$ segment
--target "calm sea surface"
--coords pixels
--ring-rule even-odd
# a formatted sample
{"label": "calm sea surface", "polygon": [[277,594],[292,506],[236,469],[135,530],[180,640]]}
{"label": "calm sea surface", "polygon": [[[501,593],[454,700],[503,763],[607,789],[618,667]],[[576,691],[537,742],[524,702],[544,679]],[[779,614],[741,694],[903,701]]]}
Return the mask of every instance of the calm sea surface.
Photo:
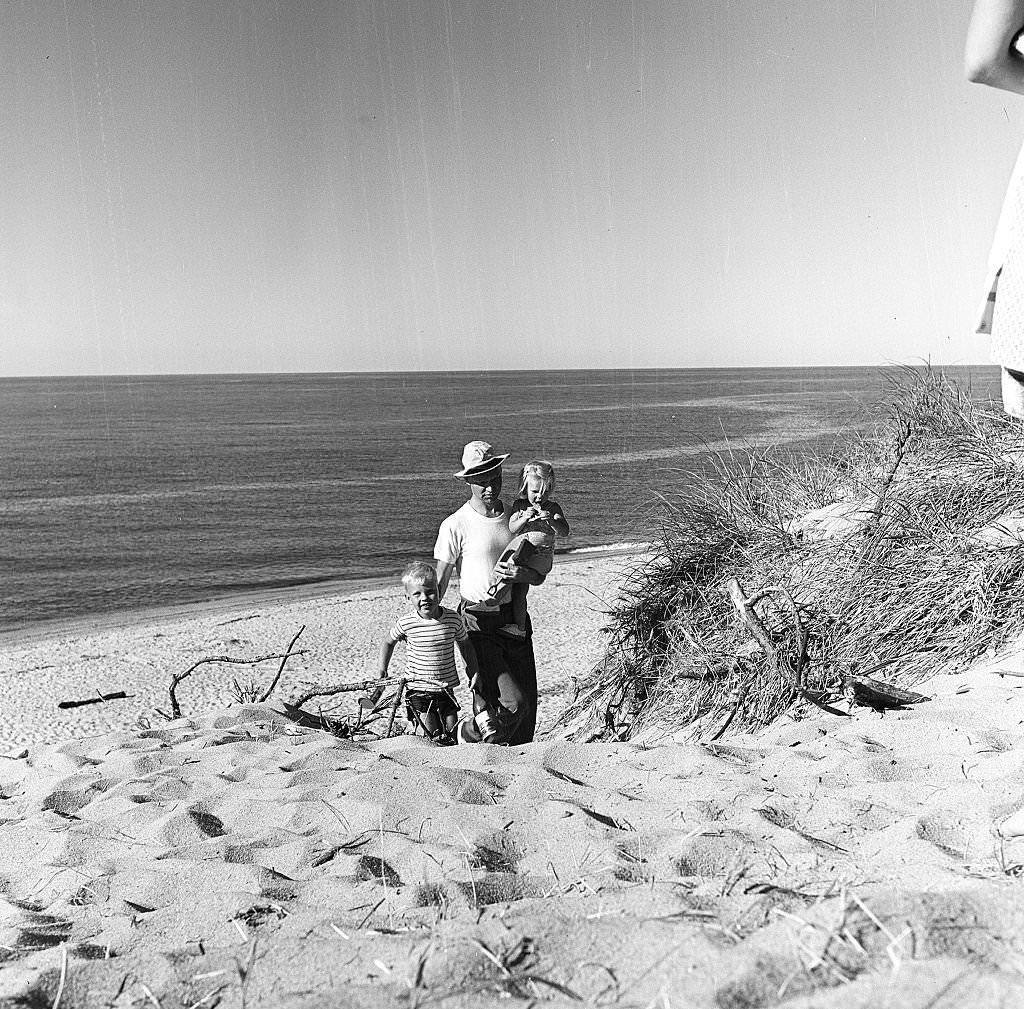
{"label": "calm sea surface", "polygon": [[[657,495],[682,484],[705,452],[730,442],[760,445],[785,442],[809,452],[867,423],[887,384],[881,369],[712,370],[0,379],[0,630],[28,627],[43,621],[199,601],[255,589],[391,575],[413,558],[430,558],[438,522],[465,499],[464,485],[453,479],[465,441],[482,437],[512,455],[506,469],[505,500],[513,495],[516,468],[530,456],[553,460],[558,476],[557,494],[573,526],[573,548],[645,540],[658,530]],[[946,369],[983,399],[997,391],[995,367]]]}

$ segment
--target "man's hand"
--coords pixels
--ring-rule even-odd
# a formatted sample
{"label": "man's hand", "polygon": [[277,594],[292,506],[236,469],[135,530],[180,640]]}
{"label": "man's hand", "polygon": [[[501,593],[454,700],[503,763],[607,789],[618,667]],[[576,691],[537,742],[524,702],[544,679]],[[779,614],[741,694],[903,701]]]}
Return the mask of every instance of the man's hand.
{"label": "man's hand", "polygon": [[473,693],[478,692],[479,680],[479,673],[477,673],[470,677],[468,682],[469,688]]}
{"label": "man's hand", "polygon": [[529,567],[518,565],[510,561],[496,563],[494,570],[505,582],[523,583],[534,585],[540,584],[544,580],[544,576]]}
{"label": "man's hand", "polygon": [[502,580],[507,581],[514,581],[521,569],[520,566],[509,560],[496,562],[494,569],[495,573],[499,575]]}

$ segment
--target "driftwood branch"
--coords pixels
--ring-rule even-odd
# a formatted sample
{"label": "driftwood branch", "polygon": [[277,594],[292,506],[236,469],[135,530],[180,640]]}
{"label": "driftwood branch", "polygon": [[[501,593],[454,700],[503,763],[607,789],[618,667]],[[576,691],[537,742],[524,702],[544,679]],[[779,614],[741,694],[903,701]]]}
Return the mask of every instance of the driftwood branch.
{"label": "driftwood branch", "polygon": [[304,650],[299,650],[294,652],[290,651],[284,654],[273,654],[250,659],[242,659],[225,656],[218,656],[201,659],[186,670],[172,676],[168,689],[171,706],[171,718],[180,718],[182,714],[176,695],[176,691],[178,684],[193,673],[196,669],[205,664],[220,663],[244,665],[254,665],[266,661],[278,659],[286,659],[292,655],[306,654]]}
{"label": "driftwood branch", "polygon": [[407,681],[404,678],[399,680],[398,688],[392,706],[387,726],[386,737],[390,737],[391,735],[398,708],[405,690]]}
{"label": "driftwood branch", "polygon": [[730,578],[726,584],[726,590],[750,631],[769,657],[775,662],[779,661],[778,651],[754,608],[760,602],[773,595],[781,596],[785,602],[793,621],[797,655],[795,666],[790,672],[795,686],[798,690],[803,690],[803,670],[806,660],[807,636],[801,620],[798,607],[791,593],[784,586],[774,585],[768,586],[747,597],[736,578]]}
{"label": "driftwood branch", "polygon": [[[754,609],[757,604],[772,595],[782,596],[793,622],[796,647],[796,662],[789,669],[793,687],[798,695],[828,713],[843,716],[848,714],[824,703],[816,693],[805,688],[804,675],[808,638],[800,616],[799,609],[792,595],[783,585],[768,586],[747,597],[736,578],[730,578],[725,585],[726,590],[747,626],[772,662],[777,666],[782,666],[779,653],[759,616]],[[732,721],[745,695],[745,690],[723,726],[713,738],[719,738]]]}
{"label": "driftwood branch", "polygon": [[[359,691],[366,692],[375,705],[389,682],[398,684],[395,695],[390,704],[390,711],[385,737],[390,737],[396,717],[407,683],[405,677],[394,680],[375,678],[355,681],[342,682],[331,684],[313,683],[305,690],[284,702],[287,708],[299,708],[313,698],[330,696]],[[360,723],[362,715],[360,710]]]}
{"label": "driftwood branch", "polygon": [[117,691],[105,695],[97,691],[97,696],[83,699],[67,700],[58,702],[57,707],[60,709],[69,709],[89,705],[101,703],[105,703],[112,700],[127,699],[128,695],[123,691]]}
{"label": "driftwood branch", "polygon": [[898,708],[931,700],[929,696],[906,690],[891,684],[862,675],[848,674],[843,676],[844,694],[851,704],[857,704],[871,707],[877,710],[883,710],[887,708]]}
{"label": "driftwood branch", "polygon": [[[299,707],[316,697],[334,696],[338,694],[358,691],[371,692],[384,686],[388,682],[379,678],[327,684],[317,682],[309,684],[308,688],[288,699],[284,703],[289,707]],[[404,683],[406,681],[402,680],[398,682]]]}
{"label": "driftwood branch", "polygon": [[888,492],[906,452],[907,446],[914,432],[913,424],[897,410],[892,460],[880,480],[874,504],[869,511],[864,529],[865,537],[858,560],[863,563],[871,556],[877,543],[880,530],[883,511]]}
{"label": "driftwood branch", "polygon": [[281,660],[280,665],[276,674],[267,688],[258,698],[260,703],[265,702],[270,696],[276,687],[284,670],[288,658],[292,655],[295,644],[305,629],[305,625],[302,625],[296,633],[289,644]]}

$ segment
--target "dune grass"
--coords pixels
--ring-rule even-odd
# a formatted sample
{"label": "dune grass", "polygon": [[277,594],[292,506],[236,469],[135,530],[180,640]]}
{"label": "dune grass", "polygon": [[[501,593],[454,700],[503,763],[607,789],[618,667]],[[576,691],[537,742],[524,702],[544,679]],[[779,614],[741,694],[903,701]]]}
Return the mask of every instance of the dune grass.
{"label": "dune grass", "polygon": [[[707,739],[731,717],[730,728],[755,729],[808,698],[793,686],[798,672],[809,695],[826,702],[841,696],[843,675],[860,671],[906,688],[940,668],[957,668],[1024,631],[1024,547],[1018,542],[993,549],[977,533],[1024,505],[1024,429],[992,406],[980,407],[938,370],[905,368],[890,380],[888,408],[870,431],[811,459],[778,449],[720,452],[703,472],[680,474],[678,493],[665,497],[661,543],[630,575],[609,617],[607,654],[561,720],[577,738],[628,738],[674,732],[688,726]],[[777,587],[755,607],[773,650],[760,647],[722,586],[735,577],[749,597],[773,585]],[[792,597],[807,637],[805,661],[801,661],[793,614],[783,600]],[[827,507],[836,519],[831,530],[817,529],[803,517]]]}

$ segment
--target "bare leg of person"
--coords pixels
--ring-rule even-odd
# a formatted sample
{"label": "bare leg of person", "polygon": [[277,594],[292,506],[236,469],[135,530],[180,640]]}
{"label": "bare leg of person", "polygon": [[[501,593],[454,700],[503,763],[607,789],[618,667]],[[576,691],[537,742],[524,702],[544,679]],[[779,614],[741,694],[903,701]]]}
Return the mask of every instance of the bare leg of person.
{"label": "bare leg of person", "polygon": [[435,711],[420,711],[418,713],[421,725],[428,736],[433,737],[438,733],[441,727],[441,721],[438,715]]}

